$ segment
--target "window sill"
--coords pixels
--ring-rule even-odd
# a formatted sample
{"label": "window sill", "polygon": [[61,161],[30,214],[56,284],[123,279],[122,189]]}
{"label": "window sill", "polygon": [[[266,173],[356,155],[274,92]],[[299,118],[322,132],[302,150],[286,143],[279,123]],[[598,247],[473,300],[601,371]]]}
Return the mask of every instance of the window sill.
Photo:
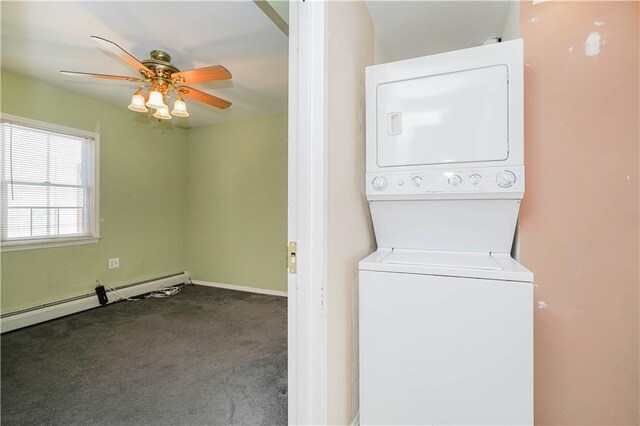
{"label": "window sill", "polygon": [[27,250],[51,248],[78,245],[99,243],[101,237],[97,237],[83,237],[63,238],[47,239],[37,240],[19,241],[3,242],[0,247],[0,251],[3,252],[22,251]]}

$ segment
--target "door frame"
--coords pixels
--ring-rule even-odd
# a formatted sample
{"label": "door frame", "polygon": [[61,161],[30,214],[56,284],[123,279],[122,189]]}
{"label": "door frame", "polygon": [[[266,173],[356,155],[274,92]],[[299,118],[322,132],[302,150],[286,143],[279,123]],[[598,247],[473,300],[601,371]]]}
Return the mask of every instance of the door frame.
{"label": "door frame", "polygon": [[327,56],[326,51],[326,1],[291,0],[289,16],[289,98],[288,129],[288,240],[297,242],[296,264],[298,273],[288,273],[288,424],[326,424],[327,414],[326,385],[327,381],[325,293],[326,271],[326,212],[325,189],[326,119]]}

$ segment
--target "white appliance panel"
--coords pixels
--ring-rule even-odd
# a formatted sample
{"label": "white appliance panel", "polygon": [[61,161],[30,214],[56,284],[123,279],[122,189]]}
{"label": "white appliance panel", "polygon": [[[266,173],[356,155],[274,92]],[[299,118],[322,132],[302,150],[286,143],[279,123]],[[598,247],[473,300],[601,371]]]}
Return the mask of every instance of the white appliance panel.
{"label": "white appliance panel", "polygon": [[510,167],[523,165],[523,40],[512,41],[366,67],[366,167],[368,173],[384,173],[392,171],[422,171],[456,167]]}
{"label": "white appliance panel", "polygon": [[503,198],[521,199],[525,190],[524,173],[524,166],[513,166],[508,168],[500,167],[478,168],[453,168],[438,170],[406,171],[392,171],[384,173],[366,173],[366,194],[369,200],[384,199],[479,199]]}
{"label": "white appliance panel", "polygon": [[533,424],[533,283],[423,275],[360,271],[360,424]]}
{"label": "white appliance panel", "polygon": [[507,160],[509,151],[508,134],[508,68],[505,64],[497,66],[455,72],[381,84],[377,88],[377,136],[378,166],[385,167],[497,161]]}
{"label": "white appliance panel", "polygon": [[469,200],[410,200],[370,201],[369,204],[378,248],[393,248],[452,251],[510,253],[518,215],[520,200],[509,199]]}

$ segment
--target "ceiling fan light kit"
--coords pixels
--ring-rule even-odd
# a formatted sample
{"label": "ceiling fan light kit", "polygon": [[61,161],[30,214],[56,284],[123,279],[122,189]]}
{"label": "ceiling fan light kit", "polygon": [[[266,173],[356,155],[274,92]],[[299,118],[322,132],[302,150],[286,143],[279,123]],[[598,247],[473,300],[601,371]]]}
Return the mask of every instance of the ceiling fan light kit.
{"label": "ceiling fan light kit", "polygon": [[145,98],[142,94],[142,92],[141,88],[137,88],[139,89],[134,93],[131,103],[128,107],[130,110],[138,112],[148,112],[148,110],[145,104]]}
{"label": "ceiling fan light kit", "polygon": [[146,103],[146,106],[150,108],[157,109],[162,108],[165,103],[163,97],[163,95],[155,86],[150,90],[149,95],[149,99]]}
{"label": "ceiling fan light kit", "polygon": [[169,113],[167,104],[163,104],[163,106],[159,107],[153,115],[155,117],[161,120],[167,120],[171,119],[171,115]]}
{"label": "ceiling fan light kit", "polygon": [[174,103],[174,107],[171,113],[174,116],[181,117],[185,117],[185,118],[189,116],[189,114],[187,110],[186,104],[183,100],[182,97],[178,97],[175,101]]}
{"label": "ceiling fan light kit", "polygon": [[[191,84],[200,82],[231,79],[232,75],[224,66],[217,65],[185,71],[181,71],[171,63],[171,56],[163,51],[153,49],[150,53],[151,59],[139,61],[115,43],[97,36],[91,36],[98,44],[121,59],[140,73],[141,78],[69,71],[60,71],[65,75],[129,81],[143,84],[135,92],[128,107],[132,111],[144,113],[149,113],[159,120],[170,120],[172,116],[181,117],[189,117],[186,104],[182,96],[222,109],[230,107],[232,103],[225,100],[182,84],[185,83]],[[175,98],[171,114],[166,99]],[[148,107],[156,111],[149,111]]]}

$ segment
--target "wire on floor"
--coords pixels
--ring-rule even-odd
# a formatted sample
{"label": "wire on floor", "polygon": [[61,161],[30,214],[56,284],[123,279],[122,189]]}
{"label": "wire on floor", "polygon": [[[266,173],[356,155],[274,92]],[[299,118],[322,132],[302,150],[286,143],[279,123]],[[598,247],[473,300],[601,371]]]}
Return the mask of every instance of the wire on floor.
{"label": "wire on floor", "polygon": [[[162,287],[156,290],[154,290],[148,293],[132,297],[126,297],[119,293],[117,289],[107,285],[98,280],[95,281],[99,284],[103,286],[111,293],[118,297],[118,301],[124,300],[133,302],[145,299],[151,297],[158,298],[162,298],[174,296],[180,292],[186,285],[186,283]],[[193,284],[190,279],[188,283]]]}
{"label": "wire on floor", "polygon": [[160,298],[173,296],[177,294],[184,288],[186,284],[182,283],[183,284],[179,284],[171,286],[166,286],[159,289],[153,291],[147,294],[146,297],[155,297]]}

